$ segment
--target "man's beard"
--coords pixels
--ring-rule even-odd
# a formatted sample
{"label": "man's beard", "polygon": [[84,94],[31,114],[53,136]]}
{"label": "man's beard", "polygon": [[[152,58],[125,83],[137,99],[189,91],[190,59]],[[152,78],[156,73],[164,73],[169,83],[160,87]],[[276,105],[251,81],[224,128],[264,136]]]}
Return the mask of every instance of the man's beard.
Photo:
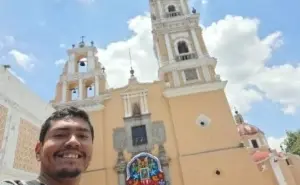
{"label": "man's beard", "polygon": [[78,177],[81,173],[82,172],[78,169],[70,170],[63,169],[61,170],[56,172],[56,176],[59,178],[73,178]]}

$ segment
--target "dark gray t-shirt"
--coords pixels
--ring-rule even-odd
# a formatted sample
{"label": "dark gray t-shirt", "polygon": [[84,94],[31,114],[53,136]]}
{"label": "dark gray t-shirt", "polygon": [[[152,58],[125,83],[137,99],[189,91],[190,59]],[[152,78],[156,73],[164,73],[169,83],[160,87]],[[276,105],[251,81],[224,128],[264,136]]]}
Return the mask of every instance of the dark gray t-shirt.
{"label": "dark gray t-shirt", "polygon": [[36,180],[27,181],[19,180],[6,180],[4,181],[0,181],[0,185],[45,185]]}

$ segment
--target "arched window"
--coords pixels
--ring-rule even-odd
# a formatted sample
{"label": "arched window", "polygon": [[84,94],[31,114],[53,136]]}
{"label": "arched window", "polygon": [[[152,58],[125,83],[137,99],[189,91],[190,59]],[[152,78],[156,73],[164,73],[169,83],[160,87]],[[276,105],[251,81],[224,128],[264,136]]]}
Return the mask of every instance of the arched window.
{"label": "arched window", "polygon": [[168,12],[175,12],[176,10],[176,9],[174,5],[169,5],[168,8]]}
{"label": "arched window", "polygon": [[178,42],[177,46],[179,54],[186,53],[190,52],[189,51],[187,44],[185,41],[181,41],[179,42]]}

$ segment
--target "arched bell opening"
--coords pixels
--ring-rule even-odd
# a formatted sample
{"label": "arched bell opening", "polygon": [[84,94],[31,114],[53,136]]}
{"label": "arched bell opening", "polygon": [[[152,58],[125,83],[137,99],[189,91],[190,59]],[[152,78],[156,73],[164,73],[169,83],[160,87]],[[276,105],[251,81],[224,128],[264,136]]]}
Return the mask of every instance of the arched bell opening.
{"label": "arched bell opening", "polygon": [[88,72],[88,66],[87,59],[88,58],[84,57],[79,59],[77,64],[78,72],[83,73],[84,72]]}
{"label": "arched bell opening", "polygon": [[87,84],[86,89],[86,94],[87,98],[92,97],[96,96],[95,95],[95,84],[93,83],[89,83],[91,84]]}
{"label": "arched bell opening", "polygon": [[169,5],[168,8],[168,12],[175,12],[176,11],[176,7],[173,5]]}
{"label": "arched bell opening", "polygon": [[126,169],[126,185],[165,185],[166,183],[165,177],[159,159],[151,154],[143,152],[143,153],[138,154],[132,158],[130,162],[128,162]]}
{"label": "arched bell opening", "polygon": [[178,53],[180,54],[189,53],[189,49],[187,43],[184,41],[179,41],[177,45]]}
{"label": "arched bell opening", "polygon": [[71,101],[78,100],[79,98],[79,91],[78,87],[74,87],[70,89],[70,95]]}

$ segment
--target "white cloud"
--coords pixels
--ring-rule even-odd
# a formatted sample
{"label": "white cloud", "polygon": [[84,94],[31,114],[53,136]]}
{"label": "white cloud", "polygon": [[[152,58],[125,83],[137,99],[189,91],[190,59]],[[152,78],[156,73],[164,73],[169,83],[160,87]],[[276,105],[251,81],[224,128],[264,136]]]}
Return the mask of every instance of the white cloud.
{"label": "white cloud", "polygon": [[34,57],[21,52],[17,50],[14,49],[10,51],[9,54],[13,56],[18,65],[19,65],[25,69],[26,71],[30,71],[34,66],[33,59],[34,61]]}
{"label": "white cloud", "polygon": [[56,66],[61,65],[62,65],[66,63],[66,60],[62,59],[57,60],[55,61],[55,65],[58,65]]}
{"label": "white cloud", "polygon": [[270,136],[272,137],[268,137],[267,140],[270,147],[270,148],[275,149],[279,152],[282,151],[280,146],[283,142],[285,140],[286,136],[280,137],[281,138],[277,138]]}
{"label": "white cloud", "polygon": [[4,39],[4,44],[8,46],[10,46],[14,44],[15,44],[15,38],[12,36],[5,36]]}
{"label": "white cloud", "polygon": [[61,48],[65,48],[67,46],[64,44],[60,44],[59,47]]}
{"label": "white cloud", "polygon": [[[296,108],[300,106],[300,84],[299,67],[294,67],[287,64],[269,68],[265,65],[271,57],[273,52],[283,44],[282,34],[279,30],[271,33],[264,38],[258,37],[259,21],[260,20],[228,15],[223,19],[213,23],[203,30],[204,39],[211,55],[217,58],[218,62],[216,71],[221,75],[221,78],[229,81],[226,90],[229,101],[231,105],[237,107],[240,112],[245,112],[250,110],[252,104],[267,98],[283,105],[283,109],[285,113],[295,112]],[[153,42],[151,32],[151,21],[148,15],[135,17],[128,22],[128,27],[134,34],[127,40],[111,43],[104,49],[99,49],[99,58],[101,62],[107,68],[109,84],[114,87],[119,87],[125,85],[129,76],[130,63],[128,53],[131,48],[133,66],[140,81],[151,81],[157,78],[157,72],[158,66],[153,50]]]}

